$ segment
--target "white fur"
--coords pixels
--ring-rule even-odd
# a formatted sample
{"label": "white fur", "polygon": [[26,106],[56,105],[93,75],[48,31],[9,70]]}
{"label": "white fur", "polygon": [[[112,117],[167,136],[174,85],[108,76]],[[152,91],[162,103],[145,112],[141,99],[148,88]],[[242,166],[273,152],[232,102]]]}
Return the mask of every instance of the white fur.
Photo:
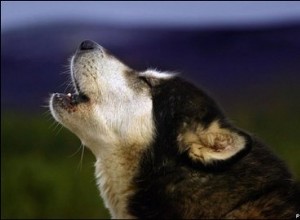
{"label": "white fur", "polygon": [[141,73],[140,75],[142,76],[154,78],[159,79],[170,79],[178,74],[175,73],[163,72],[156,71],[158,70],[156,70],[150,69],[146,71]]}
{"label": "white fur", "polygon": [[[53,95],[50,101],[50,106],[51,112],[55,119],[76,134],[87,147],[92,151],[96,158],[95,166],[97,182],[103,198],[113,218],[133,218],[126,212],[126,201],[133,191],[131,182],[138,165],[136,160],[132,158],[140,157],[141,153],[151,142],[155,133],[154,128],[152,114],[152,101],[148,91],[146,90],[137,94],[127,83],[125,72],[130,69],[118,60],[110,55],[107,55],[102,49],[86,52],[76,54],[71,60],[71,72],[73,83],[78,82],[80,91],[87,95],[91,100],[87,103],[81,103],[76,107],[76,111],[70,113],[64,109],[53,103]],[[153,71],[146,73],[156,77],[167,77],[167,75]]]}

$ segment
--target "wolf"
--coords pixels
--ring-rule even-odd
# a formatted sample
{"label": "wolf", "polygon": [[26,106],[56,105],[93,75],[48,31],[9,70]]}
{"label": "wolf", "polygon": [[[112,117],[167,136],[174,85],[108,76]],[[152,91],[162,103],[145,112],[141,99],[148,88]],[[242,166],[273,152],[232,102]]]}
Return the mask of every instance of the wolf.
{"label": "wolf", "polygon": [[95,176],[103,199],[113,218],[213,218],[217,219],[230,218],[244,219],[281,218],[294,218],[299,211],[300,203],[299,186],[283,161],[273,154],[271,150],[254,136],[234,125],[226,117],[214,99],[195,85],[176,74],[149,69],[142,71],[137,71],[126,65],[101,46],[90,40],[85,40],[80,44],[71,60],[70,69],[72,81],[76,92],[72,94],[55,93],[51,95],[49,106],[54,119],[78,136],[82,143],[90,149],[96,158],[95,167]]}

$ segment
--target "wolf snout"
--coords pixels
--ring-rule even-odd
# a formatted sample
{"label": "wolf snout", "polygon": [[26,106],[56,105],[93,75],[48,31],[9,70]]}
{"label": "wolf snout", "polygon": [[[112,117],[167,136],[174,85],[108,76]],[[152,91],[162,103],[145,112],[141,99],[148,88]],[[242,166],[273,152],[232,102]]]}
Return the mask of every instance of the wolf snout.
{"label": "wolf snout", "polygon": [[84,41],[80,44],[80,45],[78,49],[81,51],[92,50],[97,48],[101,48],[102,47],[95,42],[91,40],[86,40]]}

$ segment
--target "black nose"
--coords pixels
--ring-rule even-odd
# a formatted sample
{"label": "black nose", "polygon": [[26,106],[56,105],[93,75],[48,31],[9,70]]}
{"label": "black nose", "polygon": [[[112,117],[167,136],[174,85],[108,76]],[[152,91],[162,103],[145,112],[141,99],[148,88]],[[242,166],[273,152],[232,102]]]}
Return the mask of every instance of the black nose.
{"label": "black nose", "polygon": [[82,42],[79,47],[80,50],[90,50],[94,49],[98,47],[98,44],[95,42],[90,40],[86,40]]}

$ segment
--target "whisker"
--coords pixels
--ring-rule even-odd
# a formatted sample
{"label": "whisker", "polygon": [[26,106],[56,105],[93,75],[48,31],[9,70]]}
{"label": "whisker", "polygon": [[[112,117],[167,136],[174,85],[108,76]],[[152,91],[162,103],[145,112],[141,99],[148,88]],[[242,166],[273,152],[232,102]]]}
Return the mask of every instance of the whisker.
{"label": "whisker", "polygon": [[51,127],[53,132],[57,129],[60,124],[56,121],[53,121],[53,122],[50,127],[50,129]]}
{"label": "whisker", "polygon": [[81,146],[82,150],[79,165],[78,163],[78,168],[81,172],[82,169],[82,167],[84,152],[85,146],[81,143],[80,148]]}
{"label": "whisker", "polygon": [[39,106],[42,108],[46,108],[49,109],[49,104],[47,104]]}
{"label": "whisker", "polygon": [[63,83],[61,83],[59,87],[62,88],[69,85],[70,84],[69,80],[64,81]]}
{"label": "whisker", "polygon": [[[56,132],[55,136],[57,136],[60,132],[62,130],[63,126],[61,124],[58,124],[58,126],[56,128],[59,127],[58,130]],[[60,127],[59,126],[60,126]]]}
{"label": "whisker", "polygon": [[70,75],[70,70],[68,69],[59,73],[62,75]]}
{"label": "whisker", "polygon": [[[42,113],[42,115],[46,116],[52,113],[51,112],[49,109],[49,107],[47,110]],[[46,107],[46,106],[45,105],[45,107]]]}
{"label": "whisker", "polygon": [[50,124],[48,128],[50,129],[54,128],[52,127],[58,123],[58,122],[54,120],[53,120],[51,124]]}
{"label": "whisker", "polygon": [[79,146],[79,147],[75,152],[68,156],[69,158],[73,157],[81,150],[81,146]]}
{"label": "whisker", "polygon": [[71,80],[67,85],[65,89],[64,88],[64,93],[66,93],[69,89],[70,91],[70,87],[73,91],[74,89],[73,88],[73,84]]}
{"label": "whisker", "polygon": [[48,112],[45,112],[41,115],[49,122],[50,121],[54,121],[54,118],[52,116],[50,111],[46,111]]}

